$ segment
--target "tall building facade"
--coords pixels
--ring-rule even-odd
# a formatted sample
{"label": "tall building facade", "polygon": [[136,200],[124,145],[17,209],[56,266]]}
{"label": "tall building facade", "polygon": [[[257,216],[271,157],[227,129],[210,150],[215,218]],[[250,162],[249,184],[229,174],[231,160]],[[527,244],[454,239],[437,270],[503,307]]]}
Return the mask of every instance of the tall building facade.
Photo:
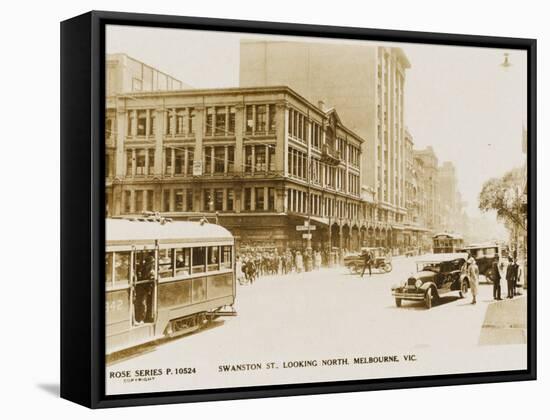
{"label": "tall building facade", "polygon": [[314,103],[321,101],[336,107],[345,124],[365,139],[362,150],[361,188],[365,196],[373,195],[376,202],[376,220],[394,225],[393,240],[395,247],[404,241],[400,232],[406,215],[405,174],[404,90],[406,71],[411,65],[402,49],[360,45],[327,44],[298,42],[241,41],[240,85],[244,87],[282,84],[287,85]]}
{"label": "tall building facade", "polygon": [[361,196],[362,137],[346,127],[335,108],[328,109],[313,104],[288,87],[243,88],[161,91],[122,93],[107,97],[106,122],[106,185],[107,215],[111,217],[132,217],[147,211],[160,212],[175,219],[191,219],[203,216],[215,218],[234,233],[238,246],[302,247],[305,243],[302,232],[295,228],[308,219],[316,228],[311,237],[314,248],[333,246],[357,250],[361,245],[389,245],[391,225],[374,220],[372,208]]}
{"label": "tall building facade", "polygon": [[421,175],[420,182],[422,186],[423,194],[421,205],[421,210],[422,216],[425,222],[425,226],[432,231],[440,230],[441,226],[439,179],[438,159],[432,147],[429,146],[421,150],[414,150],[414,156],[417,161],[418,168],[421,168]]}

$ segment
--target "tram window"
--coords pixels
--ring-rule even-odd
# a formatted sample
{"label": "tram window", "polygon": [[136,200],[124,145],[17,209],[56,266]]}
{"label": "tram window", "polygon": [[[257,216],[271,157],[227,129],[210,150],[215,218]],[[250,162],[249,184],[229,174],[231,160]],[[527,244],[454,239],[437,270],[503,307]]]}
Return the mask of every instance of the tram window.
{"label": "tram window", "polygon": [[176,249],[176,259],[175,264],[176,272],[176,276],[189,275],[190,261],[190,249],[188,248]]}
{"label": "tram window", "polygon": [[212,247],[208,247],[208,271],[215,271],[219,270],[219,247],[217,246],[210,246]]}
{"label": "tram window", "polygon": [[154,251],[136,251],[135,254],[135,273],[137,281],[141,281],[154,280],[155,260]]}
{"label": "tram window", "polygon": [[106,286],[108,286],[112,284],[113,278],[113,253],[109,252],[110,253],[106,253],[106,257],[105,276]]}
{"label": "tram window", "polygon": [[206,247],[197,247],[192,249],[192,273],[200,273],[205,271],[206,257]]}
{"label": "tram window", "polygon": [[130,252],[115,252],[114,255],[114,266],[115,270],[114,275],[114,283],[118,285],[124,285],[129,283],[130,275]]}
{"label": "tram window", "polygon": [[160,278],[168,278],[173,277],[174,273],[173,258],[174,254],[174,250],[170,249],[163,249],[159,251],[159,270],[158,268]]}
{"label": "tram window", "polygon": [[224,246],[222,247],[221,260],[221,264],[223,268],[231,268],[232,266],[232,247],[230,246]]}

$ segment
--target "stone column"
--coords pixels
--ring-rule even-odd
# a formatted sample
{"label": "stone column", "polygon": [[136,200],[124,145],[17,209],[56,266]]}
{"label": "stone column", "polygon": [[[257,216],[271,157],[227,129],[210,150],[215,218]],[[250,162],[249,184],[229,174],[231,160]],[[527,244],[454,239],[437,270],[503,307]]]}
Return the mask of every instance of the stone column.
{"label": "stone column", "polygon": [[[162,176],[163,172],[163,165],[164,155],[163,151],[164,125],[164,120],[165,110],[161,108],[157,108],[154,112],[156,112],[155,123],[156,124],[155,131],[155,148],[154,171],[154,175],[158,177]],[[171,152],[166,148],[166,154]],[[173,167],[173,161],[172,164]]]}
{"label": "stone column", "polygon": [[195,133],[194,163],[198,165],[199,161],[202,167],[202,173],[204,174],[203,148],[204,124],[204,119],[205,107],[195,107],[195,125],[194,129]]}
{"label": "stone column", "polygon": [[126,111],[124,107],[117,107],[117,116],[116,121],[117,125],[116,136],[115,167],[115,177],[120,179],[124,178],[126,169],[125,160],[126,151],[125,150],[125,145],[126,133],[128,122],[128,116]]}
{"label": "stone column", "polygon": [[276,171],[284,176],[288,176],[288,129],[287,131],[288,123],[288,109],[285,103],[278,103],[276,106],[276,139],[275,162],[275,171]]}
{"label": "stone column", "polygon": [[234,161],[234,171],[237,173],[244,173],[243,158],[243,140],[244,118],[244,105],[237,105],[235,108],[235,136],[236,140],[235,144]]}

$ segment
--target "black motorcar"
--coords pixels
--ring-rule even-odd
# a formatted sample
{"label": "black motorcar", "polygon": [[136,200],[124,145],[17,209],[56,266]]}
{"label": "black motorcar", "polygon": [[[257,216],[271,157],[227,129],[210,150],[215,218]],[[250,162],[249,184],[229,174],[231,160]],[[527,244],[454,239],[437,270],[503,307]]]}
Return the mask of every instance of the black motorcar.
{"label": "black motorcar", "polygon": [[452,292],[458,292],[460,297],[464,297],[468,292],[470,287],[468,276],[465,272],[464,267],[468,254],[464,253],[444,253],[427,255],[416,261],[417,268],[417,272],[409,277],[403,284],[392,287],[392,294],[395,299],[396,305],[400,307],[403,300],[424,301],[426,308],[430,309],[434,301],[443,295]]}

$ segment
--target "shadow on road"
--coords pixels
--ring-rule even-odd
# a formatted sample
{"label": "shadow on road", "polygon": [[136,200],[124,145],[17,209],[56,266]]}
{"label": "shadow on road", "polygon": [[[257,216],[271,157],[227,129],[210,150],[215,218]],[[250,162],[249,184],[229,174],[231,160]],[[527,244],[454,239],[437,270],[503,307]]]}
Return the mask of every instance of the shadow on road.
{"label": "shadow on road", "polygon": [[[395,305],[387,307],[402,310],[427,310],[425,306],[424,301],[409,301],[403,300],[401,308]],[[438,299],[432,303],[432,309],[446,305],[455,302],[455,301],[465,299],[458,296],[443,296]],[[468,299],[467,303],[469,306],[470,302]]]}

